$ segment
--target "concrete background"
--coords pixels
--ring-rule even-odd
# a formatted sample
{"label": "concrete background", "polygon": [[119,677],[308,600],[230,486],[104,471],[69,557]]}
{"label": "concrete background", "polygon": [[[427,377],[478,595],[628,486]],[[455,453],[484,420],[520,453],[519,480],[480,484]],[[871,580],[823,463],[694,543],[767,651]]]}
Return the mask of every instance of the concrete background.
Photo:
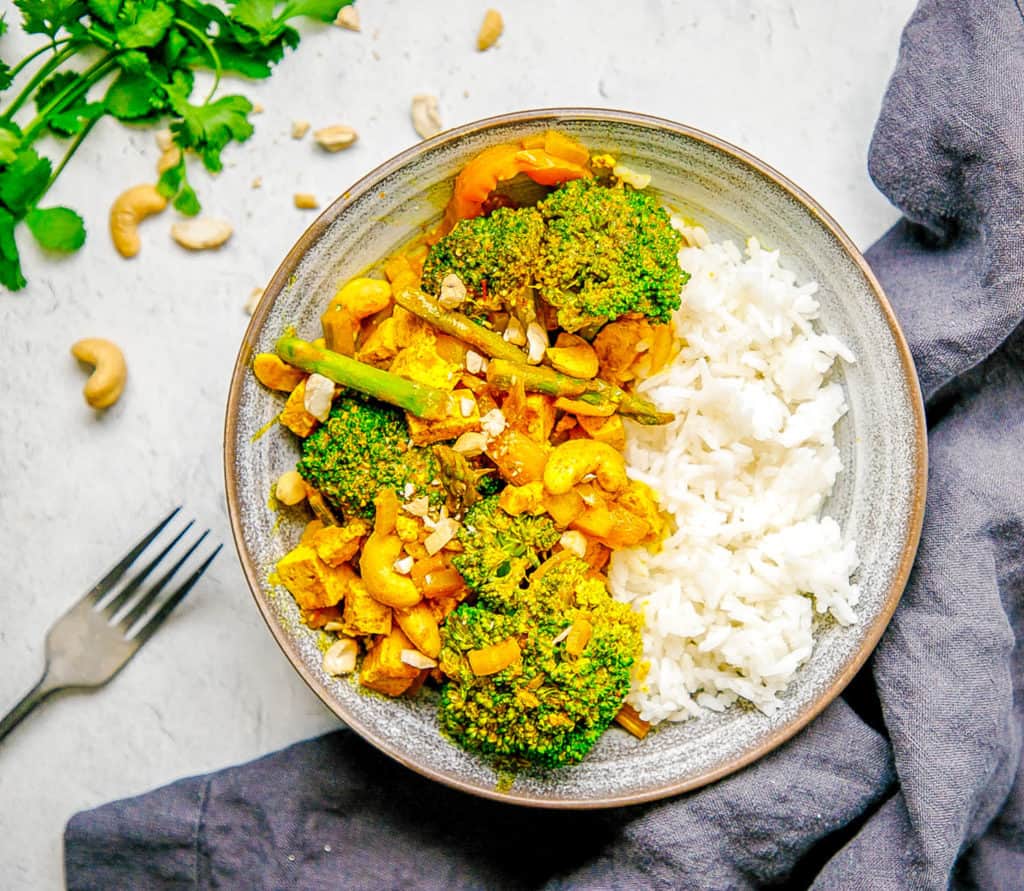
{"label": "concrete background", "polygon": [[[142,225],[143,252],[131,262],[117,256],[106,233],[109,205],[124,187],[153,180],[157,151],[151,131],[102,120],[50,194],[83,214],[90,234],[85,249],[69,259],[46,258],[21,236],[27,290],[0,294],[0,326],[6,362],[0,373],[0,553],[7,573],[0,595],[0,713],[33,684],[42,668],[44,630],[152,523],[178,502],[227,547],[189,600],[111,685],[97,693],[61,696],[45,704],[0,745],[0,887],[37,889],[62,885],[62,827],[75,811],[254,757],[330,728],[336,723],[282,657],[252,603],[231,545],[222,486],[221,437],[229,375],[247,319],[242,307],[253,287],[262,285],[316,212],[293,209],[293,192],[313,191],[324,205],[362,174],[417,139],[407,113],[414,92],[436,93],[447,126],[514,109],[560,105],[604,106],[657,114],[708,130],[760,156],[813,194],[864,248],[898,218],[865,173],[867,145],[912,3],[907,0],[656,2],[555,3],[526,0],[501,5],[507,29],[496,49],[477,54],[474,37],[487,2],[360,0],[362,33],[313,26],[268,82],[225,82],[222,92],[242,92],[266,106],[248,143],[225,150],[225,172],[213,179],[192,168],[206,212],[232,220],[236,234],[221,251],[189,255],[168,238],[173,210]],[[67,349],[83,336],[107,336],[123,346],[130,369],[129,387],[117,407],[98,417],[80,398],[85,375]],[[354,149],[330,156],[288,135],[296,118],[353,125],[361,135]],[[3,57],[18,58],[31,44],[15,30],[3,40]]]}

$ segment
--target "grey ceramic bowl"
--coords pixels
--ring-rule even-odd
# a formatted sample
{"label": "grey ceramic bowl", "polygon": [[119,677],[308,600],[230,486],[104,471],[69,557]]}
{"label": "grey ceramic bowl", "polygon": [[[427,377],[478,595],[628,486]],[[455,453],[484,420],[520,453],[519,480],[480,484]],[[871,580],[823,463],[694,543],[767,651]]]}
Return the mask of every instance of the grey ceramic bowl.
{"label": "grey ceramic bowl", "polygon": [[[244,337],[231,384],[225,431],[226,489],[235,543],[256,603],[282,650],[311,688],[348,725],[390,756],[428,777],[475,794],[525,805],[566,808],[592,808],[651,800],[694,788],[743,767],[785,741],[813,719],[846,685],[877,643],[903,590],[915,554],[923,513],[926,472],[926,441],[922,405],[912,361],[891,310],[875,278],[848,237],[806,193],[754,157],[710,135],[664,120],[608,110],[554,109],[505,115],[451,130],[407,150],[366,176],[335,200],[299,240],[274,275]],[[613,726],[579,766],[520,774],[506,791],[487,762],[452,745],[438,731],[433,697],[392,701],[362,694],[353,680],[328,677],[322,670],[316,634],[302,626],[292,597],[267,582],[275,562],[296,542],[303,522],[275,515],[266,507],[273,480],[296,462],[297,440],[272,422],[283,401],[260,387],[248,369],[253,352],[272,350],[275,339],[288,324],[308,338],[319,336],[318,316],[340,282],[366,270],[440,215],[457,171],[485,146],[517,140],[553,127],[652,176],[651,188],[672,206],[702,223],[714,238],[757,236],[765,245],[781,249],[785,267],[820,284],[821,328],[840,336],[859,359],[841,373],[850,409],[837,431],[844,467],[826,510],[858,544],[859,623],[849,628],[822,622],[812,657],[802,666],[774,717],[744,707],[661,728],[640,742]]]}

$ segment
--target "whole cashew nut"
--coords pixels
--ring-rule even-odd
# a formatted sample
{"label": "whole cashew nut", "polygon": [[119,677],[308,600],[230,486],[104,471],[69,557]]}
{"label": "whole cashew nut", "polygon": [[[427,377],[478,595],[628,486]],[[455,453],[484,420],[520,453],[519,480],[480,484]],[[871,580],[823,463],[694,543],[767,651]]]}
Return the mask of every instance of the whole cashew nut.
{"label": "whole cashew nut", "polygon": [[361,320],[383,310],[392,302],[392,290],[390,284],[382,280],[362,277],[351,280],[338,290],[321,317],[321,321],[328,349],[350,356],[355,352],[355,342]]}
{"label": "whole cashew nut", "polygon": [[126,382],[127,370],[123,353],[113,342],[100,338],[88,338],[76,342],[70,350],[75,358],[94,366],[94,370],[86,382],[84,389],[84,397],[89,405],[98,409],[108,408],[116,402],[123,391]]}
{"label": "whole cashew nut", "polygon": [[115,199],[110,212],[110,232],[115,247],[122,256],[128,258],[135,256],[139,252],[141,244],[137,229],[141,220],[153,214],[163,211],[167,205],[167,199],[157,191],[156,187],[150,184],[136,185],[125,191]]}
{"label": "whole cashew nut", "polygon": [[332,308],[344,308],[356,319],[362,320],[390,306],[392,295],[392,288],[387,281],[362,277],[351,280],[339,289],[328,305]]}
{"label": "whole cashew nut", "polygon": [[551,493],[556,495],[566,493],[587,474],[594,473],[601,487],[610,492],[619,491],[628,484],[623,456],[611,446],[606,443],[588,439],[578,439],[565,442],[555,448],[549,456],[544,472],[544,487]]}
{"label": "whole cashew nut", "polygon": [[375,532],[370,535],[365,544],[360,559],[360,572],[363,582],[371,596],[380,603],[397,608],[409,608],[421,601],[421,596],[416,586],[409,577],[401,575],[395,570],[394,565],[400,554],[403,544],[396,534],[383,535]]}

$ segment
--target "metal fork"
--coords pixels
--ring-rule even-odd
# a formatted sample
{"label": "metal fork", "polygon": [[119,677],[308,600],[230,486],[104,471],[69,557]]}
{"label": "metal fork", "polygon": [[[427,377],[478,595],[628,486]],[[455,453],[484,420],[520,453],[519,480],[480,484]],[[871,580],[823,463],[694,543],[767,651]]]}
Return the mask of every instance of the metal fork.
{"label": "metal fork", "polygon": [[210,532],[205,530],[164,574],[146,590],[139,593],[147,579],[164,559],[169,556],[193,525],[192,520],[144,567],[140,570],[115,594],[115,589],[128,570],[179,512],[180,506],[170,513],[50,628],[46,638],[46,664],[42,678],[0,722],[0,741],[36,706],[55,691],[66,688],[89,688],[102,686],[115,676],[186,596],[221,550],[220,544],[151,615],[146,615],[176,573],[190,558]]}

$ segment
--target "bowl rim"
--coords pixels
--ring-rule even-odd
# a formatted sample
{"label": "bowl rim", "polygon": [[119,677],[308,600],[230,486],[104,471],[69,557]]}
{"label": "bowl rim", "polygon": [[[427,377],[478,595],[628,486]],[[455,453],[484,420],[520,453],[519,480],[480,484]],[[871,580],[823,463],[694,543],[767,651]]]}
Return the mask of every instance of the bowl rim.
{"label": "bowl rim", "polygon": [[[923,399],[910,349],[881,286],[858,248],[838,223],[809,194],[777,170],[749,152],[705,131],[661,117],[628,111],[586,107],[553,107],[505,113],[462,124],[407,148],[371,170],[338,196],[299,237],[271,278],[245,332],[233,369],[225,416],[223,452],[226,498],[233,540],[249,589],[274,639],[306,684],[339,719],[372,745],[411,770],[447,786],[491,800],[537,808],[586,810],[638,804],[670,797],[712,783],[756,761],[798,733],[842,692],[874,651],[895,610],[908,581],[920,539],[926,499],[928,446]],[[236,469],[237,418],[242,386],[258,336],[273,304],[312,245],[341,216],[354,199],[376,188],[380,181],[427,151],[503,126],[521,124],[563,124],[575,121],[623,123],[667,131],[706,145],[748,165],[796,201],[830,233],[859,268],[875,298],[890,329],[903,367],[908,400],[913,409],[915,473],[907,533],[897,568],[879,613],[864,631],[863,642],[826,690],[786,723],[771,731],[756,747],[694,777],[641,792],[593,798],[545,799],[511,790],[506,793],[467,782],[406,757],[333,698],[300,658],[262,593],[259,576],[244,544]]]}

